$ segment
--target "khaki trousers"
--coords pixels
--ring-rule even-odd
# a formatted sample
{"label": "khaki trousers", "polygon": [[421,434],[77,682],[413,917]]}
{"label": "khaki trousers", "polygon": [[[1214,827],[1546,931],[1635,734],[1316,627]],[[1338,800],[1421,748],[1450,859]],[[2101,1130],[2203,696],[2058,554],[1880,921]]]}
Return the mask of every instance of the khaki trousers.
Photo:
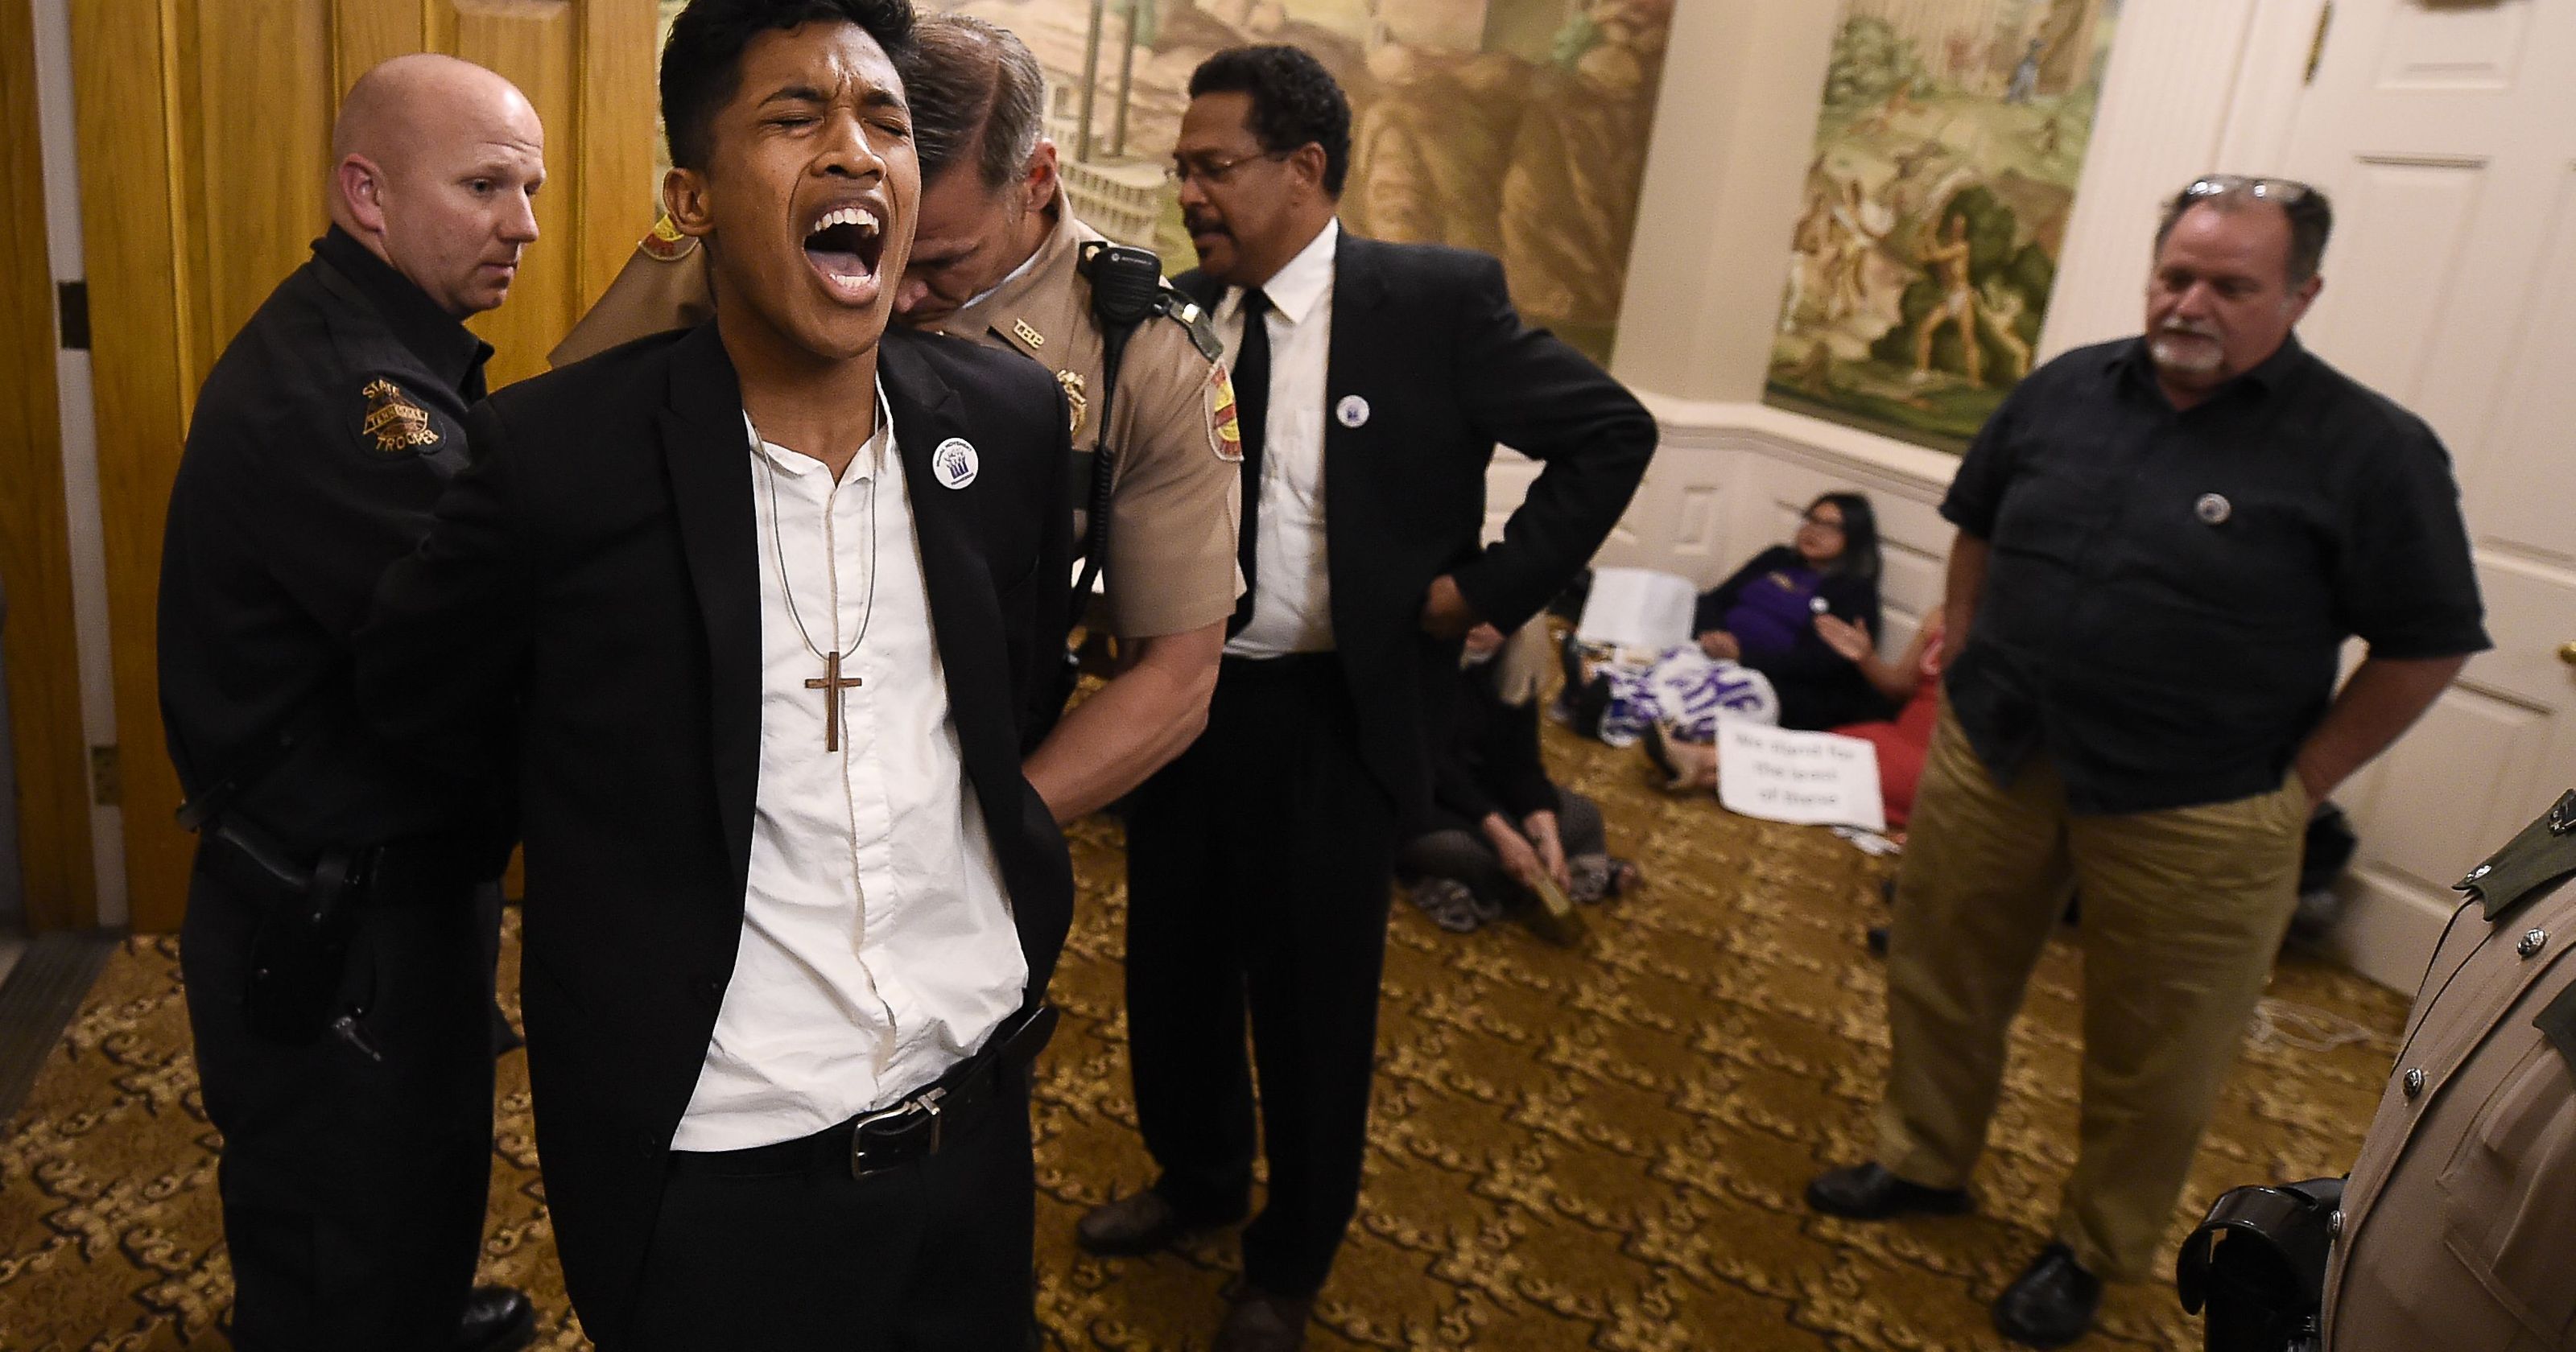
{"label": "khaki trousers", "polygon": [[1945,704],[1923,778],[1899,881],[1887,971],[1893,1065],[1878,1119],[1878,1160],[1899,1177],[1932,1187],[1964,1187],[1983,1143],[2001,1088],[2007,1029],[2072,887],[2080,893],[2084,1013],[2079,1160],[2062,1193],[2056,1233],[2088,1271],[2117,1280],[2145,1277],[2295,907],[2297,868],[2310,804],[2294,773],[2279,790],[2232,802],[2122,815],[2071,815],[2055,767],[2036,755],[2007,789],[1980,763]]}

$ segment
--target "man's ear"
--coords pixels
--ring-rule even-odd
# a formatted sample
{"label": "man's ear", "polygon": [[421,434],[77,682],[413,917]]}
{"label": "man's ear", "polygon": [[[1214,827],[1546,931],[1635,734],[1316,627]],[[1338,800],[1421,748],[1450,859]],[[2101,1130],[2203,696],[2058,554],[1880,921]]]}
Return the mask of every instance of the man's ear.
{"label": "man's ear", "polygon": [[662,187],[664,212],[682,234],[703,239],[713,234],[709,186],[703,172],[674,166],[666,174]]}
{"label": "man's ear", "polygon": [[1022,184],[1024,210],[1031,212],[1043,211],[1059,192],[1058,149],[1051,139],[1041,137],[1026,162]]}
{"label": "man's ear", "polygon": [[364,155],[352,153],[341,160],[334,172],[335,189],[342,196],[352,220],[363,233],[381,237],[385,230],[383,198],[385,176],[380,166]]}
{"label": "man's ear", "polygon": [[1327,197],[1332,196],[1323,189],[1328,157],[1320,144],[1308,142],[1291,153],[1287,162],[1292,171],[1306,184],[1319,194]]}
{"label": "man's ear", "polygon": [[2323,280],[2322,275],[2313,275],[2291,293],[2291,321],[2293,325],[2301,320],[2322,290]]}

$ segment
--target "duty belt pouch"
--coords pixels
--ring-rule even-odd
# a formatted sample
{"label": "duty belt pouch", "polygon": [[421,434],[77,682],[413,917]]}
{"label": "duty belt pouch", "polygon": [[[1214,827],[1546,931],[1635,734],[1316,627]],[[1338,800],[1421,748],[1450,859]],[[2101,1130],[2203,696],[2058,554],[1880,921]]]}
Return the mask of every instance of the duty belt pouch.
{"label": "duty belt pouch", "polygon": [[2330,1178],[2277,1187],[2241,1186],[2222,1195],[2183,1245],[2177,1260],[2177,1290],[2186,1312],[2199,1313],[2206,1305],[2205,1346],[2208,1352],[2302,1352],[2317,1347],[2324,1281],[2344,1179]]}
{"label": "duty belt pouch", "polygon": [[325,852],[308,868],[300,866],[271,843],[236,822],[224,821],[205,831],[214,873],[257,905],[261,917],[254,937],[244,997],[245,1020],[257,1037],[297,1047],[313,1042],[330,1027],[346,976],[347,958],[366,884],[366,863],[374,852],[337,849]]}

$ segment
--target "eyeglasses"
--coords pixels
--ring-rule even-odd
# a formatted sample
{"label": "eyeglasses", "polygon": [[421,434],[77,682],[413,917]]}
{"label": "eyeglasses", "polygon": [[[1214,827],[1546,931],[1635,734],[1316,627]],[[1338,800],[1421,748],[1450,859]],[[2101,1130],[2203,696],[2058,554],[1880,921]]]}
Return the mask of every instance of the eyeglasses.
{"label": "eyeglasses", "polygon": [[1209,185],[1222,184],[1241,166],[1259,159],[1285,160],[1294,151],[1259,151],[1225,159],[1202,157],[1195,160],[1176,159],[1163,170],[1166,183],[1178,187],[1194,179]]}
{"label": "eyeglasses", "polygon": [[2222,174],[2211,174],[2194,180],[2181,194],[2188,199],[2200,199],[2240,193],[2287,207],[2308,198],[2315,191],[2310,185],[2291,179]]}
{"label": "eyeglasses", "polygon": [[1843,521],[1838,518],[1830,518],[1809,514],[1802,517],[1803,524],[1840,533],[1846,530]]}

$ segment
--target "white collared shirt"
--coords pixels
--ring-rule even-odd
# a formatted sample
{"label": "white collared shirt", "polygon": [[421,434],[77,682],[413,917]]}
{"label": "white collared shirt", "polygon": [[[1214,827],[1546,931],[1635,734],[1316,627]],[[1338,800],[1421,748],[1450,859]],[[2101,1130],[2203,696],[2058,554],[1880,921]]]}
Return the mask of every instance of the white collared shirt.
{"label": "white collared shirt", "polygon": [[[762,678],[759,767],[741,943],[694,1093],[671,1146],[680,1151],[725,1151],[802,1137],[915,1092],[972,1052],[1020,1004],[1028,971],[979,804],[967,786],[930,615],[916,529],[889,409],[879,391],[879,430],[837,483],[823,462],[749,435],[760,575]],[[841,673],[862,683],[841,693],[840,749],[826,752],[826,693],[804,686],[826,672],[816,652],[846,652]]]}
{"label": "white collared shirt", "polygon": [[[1253,609],[1247,626],[1225,644],[1228,655],[1263,658],[1333,649],[1324,494],[1324,443],[1333,287],[1339,227],[1335,219],[1261,288],[1272,305],[1265,317],[1271,361],[1258,506]],[[1215,310],[1215,323],[1227,349],[1229,370],[1237,366],[1243,337],[1242,288],[1230,286]]]}

